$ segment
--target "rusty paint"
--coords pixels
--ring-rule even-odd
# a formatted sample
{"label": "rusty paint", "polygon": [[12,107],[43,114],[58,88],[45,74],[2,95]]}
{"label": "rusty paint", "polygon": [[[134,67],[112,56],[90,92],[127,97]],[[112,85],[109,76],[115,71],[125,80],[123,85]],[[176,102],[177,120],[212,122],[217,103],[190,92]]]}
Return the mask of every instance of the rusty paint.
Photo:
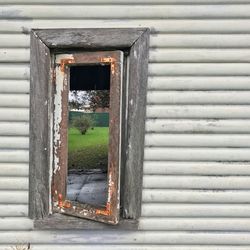
{"label": "rusty paint", "polygon": [[72,205],[70,201],[65,200],[63,203],[63,207],[66,208],[71,208]]}
{"label": "rusty paint", "polygon": [[110,63],[111,67],[111,73],[114,74],[115,72],[115,62],[116,62],[115,58],[111,57],[102,57],[101,60],[101,62],[106,63]]}
{"label": "rusty paint", "polygon": [[65,70],[65,66],[69,64],[75,63],[75,62],[74,58],[63,58],[65,59],[61,59],[60,62],[60,68],[61,72],[64,72]]}
{"label": "rusty paint", "polygon": [[63,206],[63,198],[62,194],[58,194],[58,205],[61,209]]}

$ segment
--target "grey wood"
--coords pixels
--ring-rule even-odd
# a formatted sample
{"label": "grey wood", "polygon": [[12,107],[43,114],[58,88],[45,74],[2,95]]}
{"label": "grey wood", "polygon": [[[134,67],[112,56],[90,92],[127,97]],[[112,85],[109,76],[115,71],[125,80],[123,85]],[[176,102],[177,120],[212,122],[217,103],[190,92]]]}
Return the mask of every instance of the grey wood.
{"label": "grey wood", "polygon": [[32,32],[31,35],[31,61],[30,66],[31,70],[30,107],[30,153],[29,151],[30,159],[30,174],[29,183],[30,187],[29,198],[29,216],[32,218],[40,218],[48,214],[49,204],[49,151],[49,130],[50,132],[48,106],[49,101],[48,99],[50,76],[50,52],[47,46],[45,46],[41,40]]}
{"label": "grey wood", "polygon": [[91,29],[54,29],[36,30],[36,33],[45,44],[50,48],[56,48],[54,49],[65,48],[89,49],[93,49],[95,50],[99,49],[103,49],[107,50],[111,48],[115,49],[130,48],[140,35],[142,35],[145,29],[143,28],[129,28],[131,29],[123,28],[119,29],[107,28],[95,28]]}
{"label": "grey wood", "polygon": [[141,212],[141,199],[142,193],[141,189],[142,185],[142,172],[144,153],[145,118],[146,114],[146,101],[148,70],[148,68],[149,35],[150,35],[149,29],[147,29],[138,39],[131,48],[130,53],[130,60],[129,58],[130,65],[129,70],[128,97],[127,140],[127,151],[125,172],[124,193],[124,203],[123,216],[126,218],[135,219],[139,217]]}
{"label": "grey wood", "polygon": [[101,230],[105,229],[110,230],[119,230],[117,229],[126,230],[134,230],[138,228],[138,221],[136,220],[126,220],[122,219],[120,220],[118,225],[112,225],[86,219],[79,218],[65,215],[63,214],[56,213],[54,214],[49,216],[43,219],[39,219],[34,221],[34,227],[37,229],[45,230],[46,229],[51,229],[58,230],[56,229],[65,230]]}
{"label": "grey wood", "polygon": [[[31,36],[31,96],[30,101],[31,105],[30,148],[30,193],[29,214],[31,218],[36,218],[35,226],[48,228],[52,227],[52,221],[61,221],[57,218],[52,220],[52,217],[47,217],[49,208],[49,192],[50,185],[49,181],[50,149],[50,114],[47,110],[52,110],[51,103],[52,86],[51,81],[51,68],[50,53],[60,50],[65,53],[69,51],[80,50],[82,51],[115,49],[127,51],[129,55],[129,75],[127,81],[128,87],[123,87],[123,91],[128,88],[128,93],[122,93],[127,97],[128,103],[122,102],[128,106],[123,107],[123,112],[129,111],[122,135],[122,151],[127,153],[122,159],[123,172],[122,185],[124,186],[121,196],[123,217],[131,220],[121,220],[119,227],[130,228],[133,224],[133,229],[137,228],[137,221],[141,212],[142,180],[142,173],[144,144],[146,97],[148,69],[149,29],[145,28],[133,29],[59,29],[33,30]],[[72,228],[77,228],[91,224],[94,224],[93,228],[99,227],[97,223],[83,220],[77,219],[78,222],[72,223]],[[101,229],[105,227],[102,223]],[[53,227],[60,227],[55,224]]]}

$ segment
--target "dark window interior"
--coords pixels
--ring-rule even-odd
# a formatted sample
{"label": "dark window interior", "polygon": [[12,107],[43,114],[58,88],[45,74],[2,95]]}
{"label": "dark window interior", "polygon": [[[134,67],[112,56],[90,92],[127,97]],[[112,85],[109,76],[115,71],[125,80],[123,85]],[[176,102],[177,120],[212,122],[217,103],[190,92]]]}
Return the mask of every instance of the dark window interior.
{"label": "dark window interior", "polygon": [[70,69],[70,90],[107,90],[111,87],[109,87],[110,83],[110,65],[85,65],[83,66],[72,66]]}

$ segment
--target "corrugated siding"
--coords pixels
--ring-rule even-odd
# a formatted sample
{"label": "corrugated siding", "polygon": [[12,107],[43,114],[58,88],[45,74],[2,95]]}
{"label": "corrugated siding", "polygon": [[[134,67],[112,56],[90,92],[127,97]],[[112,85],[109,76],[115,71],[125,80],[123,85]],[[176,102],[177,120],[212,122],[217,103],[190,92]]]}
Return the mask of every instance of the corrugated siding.
{"label": "corrugated siding", "polygon": [[[115,250],[219,250],[230,249],[241,250],[250,249],[250,0],[78,0],[0,0],[0,190],[0,249],[5,249],[12,245],[31,242],[33,250],[57,249],[70,250],[76,249]],[[32,231],[33,223],[27,216],[28,209],[29,87],[29,32],[31,28],[90,28],[92,27],[149,27],[151,31],[148,98],[146,130],[142,217],[140,221],[140,231],[135,232],[113,231]]]}

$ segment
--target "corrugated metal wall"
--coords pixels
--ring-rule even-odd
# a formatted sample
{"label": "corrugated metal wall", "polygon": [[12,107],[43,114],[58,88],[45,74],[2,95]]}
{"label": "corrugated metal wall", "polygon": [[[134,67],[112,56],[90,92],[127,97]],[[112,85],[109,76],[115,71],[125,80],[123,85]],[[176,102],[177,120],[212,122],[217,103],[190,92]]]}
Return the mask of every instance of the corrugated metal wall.
{"label": "corrugated metal wall", "polygon": [[[31,242],[33,250],[53,249],[138,250],[198,250],[250,249],[250,48],[250,0],[70,0],[0,0],[0,185],[0,249],[4,249],[11,244]],[[29,83],[29,29],[34,28],[75,28],[78,27],[150,27],[152,32],[150,51],[149,80],[147,115],[142,217],[140,221],[140,231],[135,232],[81,231],[32,231],[32,222],[27,217],[28,187]]]}

